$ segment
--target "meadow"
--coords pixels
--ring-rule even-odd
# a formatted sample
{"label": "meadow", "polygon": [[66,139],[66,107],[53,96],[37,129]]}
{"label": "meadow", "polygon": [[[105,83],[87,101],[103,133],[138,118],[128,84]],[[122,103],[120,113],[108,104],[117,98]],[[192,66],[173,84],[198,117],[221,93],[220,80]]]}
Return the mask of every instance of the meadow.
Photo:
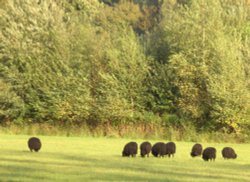
{"label": "meadow", "polygon": [[[250,144],[208,143],[202,143],[204,147],[213,146],[217,148],[217,157],[215,162],[206,162],[199,158],[191,158],[189,154],[192,146],[195,143],[189,142],[176,142],[177,148],[177,152],[174,158],[154,158],[151,154],[149,158],[142,158],[138,155],[134,158],[125,158],[120,156],[124,145],[132,139],[82,137],[37,136],[42,140],[42,149],[37,153],[29,151],[27,145],[28,135],[0,135],[0,181],[60,181],[150,181],[179,182],[183,181],[188,182],[205,182],[209,181],[222,182],[238,181],[236,182],[250,181],[250,158],[249,154],[250,148]],[[237,160],[224,160],[221,155],[221,149],[226,146],[230,146],[234,148],[238,155]],[[145,140],[139,139],[134,139],[138,144]],[[159,140],[149,140],[153,144]],[[160,140],[164,142],[168,141]]]}

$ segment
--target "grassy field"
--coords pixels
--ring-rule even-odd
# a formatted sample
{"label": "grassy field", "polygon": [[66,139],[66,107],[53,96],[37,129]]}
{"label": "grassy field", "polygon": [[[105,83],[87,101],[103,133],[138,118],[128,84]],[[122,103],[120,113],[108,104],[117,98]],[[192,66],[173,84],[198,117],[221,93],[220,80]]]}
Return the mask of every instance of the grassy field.
{"label": "grassy field", "polygon": [[[162,181],[166,182],[193,181],[201,182],[205,181],[224,182],[233,182],[250,181],[250,144],[224,144],[204,143],[203,147],[212,146],[217,147],[217,158],[215,162],[205,162],[200,158],[193,159],[189,155],[193,143],[183,142],[177,142],[177,152],[174,158],[155,158],[151,156],[148,158],[141,158],[138,156],[135,158],[125,158],[121,157],[121,152],[125,143],[131,140],[126,139],[67,137],[62,137],[40,136],[42,143],[42,148],[39,153],[29,152],[27,145],[28,136],[22,135],[0,135],[0,181],[87,181]],[[230,146],[234,148],[238,154],[238,159],[234,160],[224,160],[221,156],[221,149],[225,146]],[[157,142],[154,140],[148,140],[152,143]],[[134,140],[139,143],[144,140]]]}

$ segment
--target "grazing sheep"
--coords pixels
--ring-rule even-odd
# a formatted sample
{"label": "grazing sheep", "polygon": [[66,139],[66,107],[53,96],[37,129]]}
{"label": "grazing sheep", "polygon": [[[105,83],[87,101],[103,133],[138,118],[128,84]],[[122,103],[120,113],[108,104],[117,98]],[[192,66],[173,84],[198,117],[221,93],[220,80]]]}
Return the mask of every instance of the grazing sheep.
{"label": "grazing sheep", "polygon": [[211,160],[215,160],[216,156],[216,149],[212,147],[209,147],[207,148],[203,151],[202,156],[203,160],[207,161]]}
{"label": "grazing sheep", "polygon": [[203,149],[201,144],[197,143],[192,147],[192,149],[190,155],[193,157],[200,156],[202,153],[202,149]]}
{"label": "grazing sheep", "polygon": [[164,157],[165,154],[166,156],[166,144],[162,142],[157,142],[159,143],[155,143],[152,148],[152,154],[156,157],[161,156],[159,157]]}
{"label": "grazing sheep", "polygon": [[172,157],[170,156],[174,157],[174,155],[176,152],[176,146],[174,142],[168,142],[166,145],[166,155],[167,153],[168,157]]}
{"label": "grazing sheep", "polygon": [[236,159],[237,158],[237,154],[235,152],[233,148],[229,147],[225,147],[224,149],[223,147],[222,154],[223,158],[226,159]]}
{"label": "grazing sheep", "polygon": [[38,152],[41,148],[41,144],[42,146],[40,139],[36,137],[31,137],[28,141],[28,146],[31,152],[34,150],[36,152]]}
{"label": "grazing sheep", "polygon": [[149,156],[149,154],[151,151],[152,146],[150,142],[146,141],[146,142],[141,143],[140,148],[141,153],[141,157],[145,157],[146,154],[148,158]]}
{"label": "grazing sheep", "polygon": [[124,148],[122,154],[123,157],[128,157],[130,156],[135,157],[137,153],[138,145],[136,142],[130,142],[128,143],[124,146]]}

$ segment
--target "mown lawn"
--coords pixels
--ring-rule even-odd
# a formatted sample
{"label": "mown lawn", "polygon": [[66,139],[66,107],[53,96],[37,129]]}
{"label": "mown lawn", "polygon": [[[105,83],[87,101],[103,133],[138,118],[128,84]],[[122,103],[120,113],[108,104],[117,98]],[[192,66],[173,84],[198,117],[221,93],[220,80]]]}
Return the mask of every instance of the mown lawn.
{"label": "mown lawn", "polygon": [[[177,152],[174,158],[155,158],[151,156],[148,158],[142,158],[138,156],[135,158],[125,158],[121,157],[121,152],[125,143],[131,140],[125,139],[99,138],[63,137],[39,136],[42,142],[42,150],[38,153],[32,153],[28,150],[27,141],[30,136],[18,135],[0,135],[0,181],[83,181],[153,181],[176,182],[183,181],[187,182],[190,181],[203,182],[207,181],[222,182],[233,182],[250,181],[250,144],[203,144],[204,147],[213,146],[217,148],[217,158],[215,162],[205,162],[200,158],[191,158],[189,154],[193,143],[183,142],[177,142]],[[225,146],[230,146],[235,149],[238,155],[238,159],[234,160],[224,160],[221,156],[221,149]],[[148,140],[152,143],[157,142],[154,140]],[[144,140],[134,140],[139,143]]]}

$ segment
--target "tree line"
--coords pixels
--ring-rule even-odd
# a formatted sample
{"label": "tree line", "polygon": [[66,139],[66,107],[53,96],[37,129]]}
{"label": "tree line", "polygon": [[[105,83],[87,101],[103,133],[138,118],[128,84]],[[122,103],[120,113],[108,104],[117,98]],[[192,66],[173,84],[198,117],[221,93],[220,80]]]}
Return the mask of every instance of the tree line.
{"label": "tree line", "polygon": [[86,123],[93,126],[108,122],[114,125],[130,123],[150,123],[162,125],[174,125],[178,127],[190,123],[199,130],[230,132],[240,133],[250,128],[249,116],[250,70],[250,22],[250,0],[244,0],[98,0],[33,0],[29,1],[15,0],[6,1],[0,0],[0,123],[9,122],[25,124],[40,122],[56,123],[61,122],[73,124]]}

